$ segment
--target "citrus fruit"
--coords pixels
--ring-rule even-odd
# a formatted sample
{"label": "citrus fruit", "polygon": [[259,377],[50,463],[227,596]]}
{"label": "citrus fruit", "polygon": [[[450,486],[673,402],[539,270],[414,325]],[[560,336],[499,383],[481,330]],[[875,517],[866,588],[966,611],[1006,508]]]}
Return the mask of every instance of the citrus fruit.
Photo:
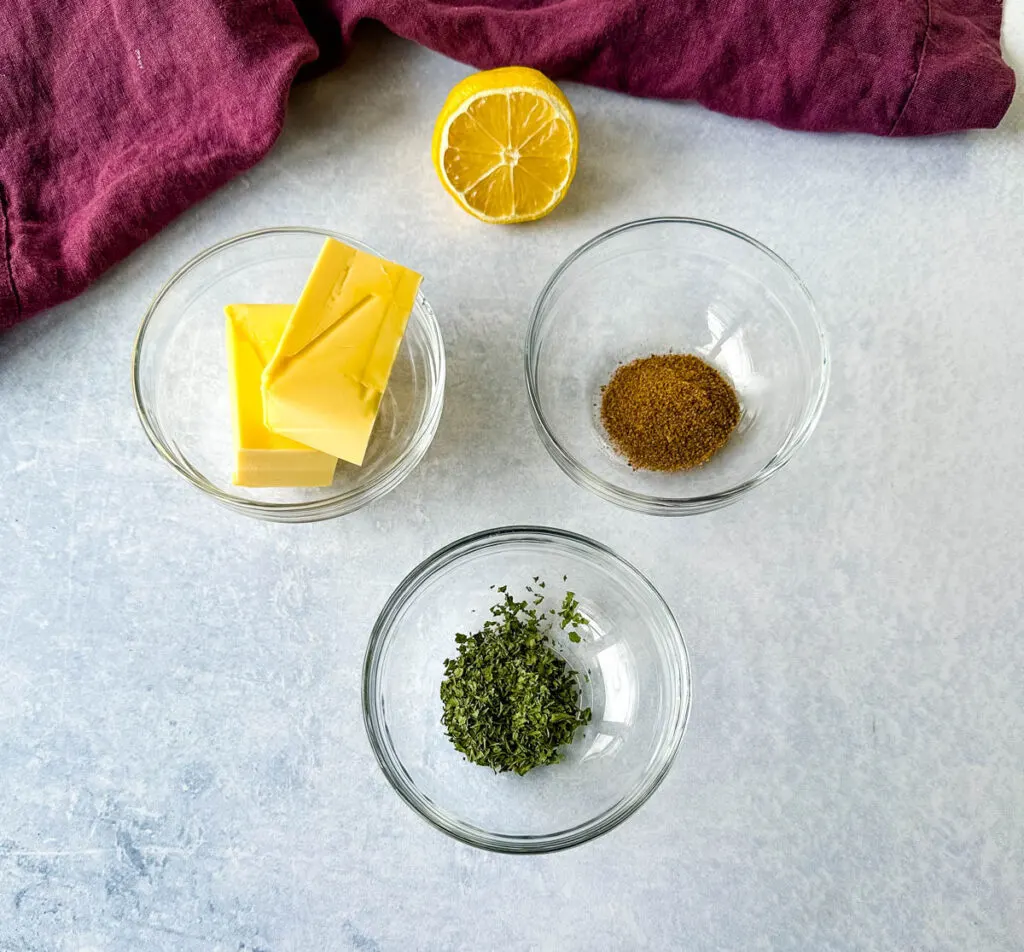
{"label": "citrus fruit", "polygon": [[576,171],[579,132],[573,110],[561,90],[542,73],[527,67],[509,67],[477,73],[466,78],[452,89],[437,120],[434,131],[432,152],[434,165],[444,187],[466,211],[485,222],[510,223],[538,219],[552,210],[564,197]]}

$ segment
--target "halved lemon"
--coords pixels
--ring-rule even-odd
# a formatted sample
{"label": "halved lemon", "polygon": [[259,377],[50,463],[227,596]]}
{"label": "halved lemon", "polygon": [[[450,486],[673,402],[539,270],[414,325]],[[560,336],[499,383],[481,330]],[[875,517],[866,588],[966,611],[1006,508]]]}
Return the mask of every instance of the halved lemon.
{"label": "halved lemon", "polygon": [[485,222],[510,223],[538,219],[552,210],[564,197],[575,174],[578,150],[578,128],[573,110],[561,90],[542,73],[527,67],[509,67],[472,74],[453,88],[435,124],[432,149],[434,165],[444,187],[466,211]]}

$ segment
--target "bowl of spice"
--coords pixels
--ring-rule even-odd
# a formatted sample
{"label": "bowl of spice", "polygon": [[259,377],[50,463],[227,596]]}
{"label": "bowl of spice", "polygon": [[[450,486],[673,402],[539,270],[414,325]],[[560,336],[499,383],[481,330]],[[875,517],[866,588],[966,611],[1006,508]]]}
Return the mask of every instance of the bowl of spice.
{"label": "bowl of spice", "polygon": [[534,307],[526,343],[526,381],[532,415],[543,444],[560,467],[579,484],[624,507],[657,515],[686,515],[712,510],[734,501],[776,474],[807,440],[820,417],[827,394],[830,365],[824,333],[813,300],[800,278],[779,256],[753,238],[714,222],[683,218],[655,218],[628,223],[597,236],[569,256],[550,278]]}
{"label": "bowl of spice", "polygon": [[480,848],[513,853],[549,852],[581,844],[623,823],[651,796],[669,769],[683,735],[690,706],[690,668],[682,635],[667,605],[644,575],[605,547],[582,536],[551,528],[507,527],[479,533],[454,542],[428,558],[401,583],[381,612],[368,643],[363,680],[363,712],[371,746],[392,788],[421,816],[451,836]]}

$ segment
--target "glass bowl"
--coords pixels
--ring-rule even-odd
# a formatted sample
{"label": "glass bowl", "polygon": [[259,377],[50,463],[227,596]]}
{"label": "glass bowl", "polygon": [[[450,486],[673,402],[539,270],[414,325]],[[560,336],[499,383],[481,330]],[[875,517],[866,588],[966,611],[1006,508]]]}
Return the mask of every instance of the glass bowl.
{"label": "glass bowl", "polygon": [[[426,559],[400,584],[379,615],[368,645],[363,676],[363,710],[370,743],[390,784],[415,811],[444,832],[473,846],[509,853],[545,853],[581,844],[619,825],[649,798],[668,771],[683,734],[690,706],[690,675],[685,643],[671,612],[649,581],[635,568],[598,543],[566,531],[533,527],[506,527],[475,534],[455,542]],[[578,731],[562,762],[537,768],[522,776],[469,763],[454,749],[441,724],[442,708],[439,694],[445,659],[456,654],[455,633],[476,632],[500,597],[491,587],[503,585],[519,599],[528,584],[548,597],[540,609],[558,608],[566,591],[574,592],[590,625],[580,631],[584,639],[575,645],[556,628],[554,649],[589,680],[582,681],[581,704],[592,708],[591,723]],[[533,582],[535,576],[547,583],[543,591]]]}
{"label": "glass bowl", "polygon": [[231,303],[293,303],[298,297],[327,236],[372,252],[365,244],[347,236],[313,228],[284,227],[263,229],[227,239],[205,250],[183,265],[160,290],[142,321],[134,347],[133,393],[141,423],[152,444],[175,470],[218,502],[240,513],[279,522],[311,522],[351,512],[391,491],[412,471],[430,446],[441,417],[445,376],[444,348],[436,317],[422,295],[418,295],[380,409],[362,467],[339,461],[332,486],[320,488],[245,488],[231,484],[233,446],[226,358],[224,306]]}
{"label": "glass bowl", "polygon": [[[788,462],[814,429],[822,411],[828,389],[829,361],[823,330],[810,294],[795,272],[774,252],[748,236],[712,222],[683,218],[656,218],[628,223],[595,237],[567,258],[548,281],[534,308],[526,342],[526,380],[532,416],[543,443],[558,465],[580,485],[626,508],[659,515],[688,515],[722,507],[765,482]],[[600,419],[601,391],[619,364],[641,357],[668,352],[696,354],[717,368],[735,386],[742,417],[725,446],[702,467],[671,473],[635,470],[612,448]]]}

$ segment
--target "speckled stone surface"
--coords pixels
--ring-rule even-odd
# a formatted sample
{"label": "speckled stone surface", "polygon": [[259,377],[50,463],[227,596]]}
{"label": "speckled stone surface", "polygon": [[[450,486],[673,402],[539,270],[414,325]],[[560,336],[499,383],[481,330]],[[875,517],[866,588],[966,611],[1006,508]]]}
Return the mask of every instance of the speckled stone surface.
{"label": "speckled stone surface", "polygon": [[[237,952],[531,949],[562,950],[1019,950],[1024,948],[1024,602],[1021,404],[1024,400],[1024,99],[997,132],[914,142],[800,135],[676,106],[570,86],[584,141],[578,180],[559,213],[529,228],[487,228],[462,215],[436,183],[427,153],[433,116],[465,68],[371,30],[346,68],[295,91],[284,137],[263,164],[187,214],[80,298],[0,337],[0,951]],[[675,611],[690,645],[695,678],[693,716],[674,770],[654,798],[627,824],[589,846],[546,858],[500,858],[453,842],[418,819],[386,786],[363,735],[359,673],[369,628],[391,589],[420,558],[464,532],[519,521],[565,526],[602,540],[647,571]],[[218,508],[170,470],[145,441],[132,404],[128,372],[133,334],[149,298],[177,265],[221,237],[270,224],[314,224],[352,233],[420,271],[443,326],[450,366],[446,412],[431,452],[407,482],[380,503],[344,519],[311,526],[263,525]],[[835,360],[831,400],[813,440],[775,480],[733,508],[686,521],[629,515],[578,490],[546,456],[529,423],[519,355],[530,305],[549,273],[577,244],[611,224],[662,212],[714,218],[753,234],[781,253],[807,280],[825,316]],[[1024,2],[1010,0],[1005,31],[1009,59],[1024,64]]]}

